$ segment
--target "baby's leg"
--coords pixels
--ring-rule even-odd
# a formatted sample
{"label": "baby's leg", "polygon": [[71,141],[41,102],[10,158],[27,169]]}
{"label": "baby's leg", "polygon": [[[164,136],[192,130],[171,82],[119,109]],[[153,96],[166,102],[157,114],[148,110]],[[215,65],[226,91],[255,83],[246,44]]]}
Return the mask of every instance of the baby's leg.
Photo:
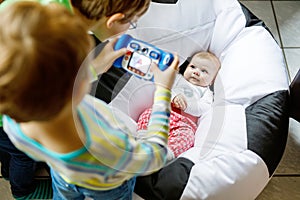
{"label": "baby's leg", "polygon": [[181,128],[171,129],[169,136],[168,143],[169,148],[172,150],[175,156],[176,157],[177,157],[181,154],[194,146],[195,136],[194,131],[190,128],[185,127]]}

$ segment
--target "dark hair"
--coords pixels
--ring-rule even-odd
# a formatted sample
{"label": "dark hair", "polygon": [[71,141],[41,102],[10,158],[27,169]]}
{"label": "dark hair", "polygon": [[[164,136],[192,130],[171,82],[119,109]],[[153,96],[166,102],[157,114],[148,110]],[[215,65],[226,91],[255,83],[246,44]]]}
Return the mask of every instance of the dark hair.
{"label": "dark hair", "polygon": [[125,18],[120,21],[125,23],[129,21],[137,14],[141,15],[145,13],[147,10],[150,4],[150,0],[71,0],[72,6],[79,10],[81,14],[85,16],[87,18],[93,20],[98,20],[102,18],[103,17],[107,17],[112,16],[112,15],[117,13],[121,13],[125,14]]}

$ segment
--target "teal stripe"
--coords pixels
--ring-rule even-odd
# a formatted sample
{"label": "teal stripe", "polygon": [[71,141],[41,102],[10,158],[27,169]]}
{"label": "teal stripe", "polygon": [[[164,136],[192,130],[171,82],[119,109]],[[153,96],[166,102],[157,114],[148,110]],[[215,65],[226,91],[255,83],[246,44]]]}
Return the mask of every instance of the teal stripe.
{"label": "teal stripe", "polygon": [[3,125],[2,115],[0,113],[0,127],[4,126]]}
{"label": "teal stripe", "polygon": [[149,130],[153,131],[153,129],[160,130],[164,130],[162,131],[167,132],[169,130],[169,126],[167,125],[160,125],[154,124],[150,126],[149,125]]}
{"label": "teal stripe", "polygon": [[80,171],[81,173],[92,174],[96,173],[97,174],[106,174],[106,172],[111,168],[105,165],[100,165],[100,161],[96,166],[95,163],[90,163],[92,164],[85,162],[73,160],[71,160],[67,162],[68,164],[68,168],[72,170]]}
{"label": "teal stripe", "polygon": [[[83,153],[87,153],[87,150],[84,146],[83,148],[68,154],[61,154],[48,150],[45,148],[39,143],[34,140],[33,140],[25,135],[20,128],[19,124],[15,123],[12,119],[7,116],[4,116],[5,120],[9,123],[10,127],[16,128],[15,129],[15,130],[22,138],[27,143],[33,143],[33,147],[45,155],[47,155],[52,161],[56,159],[53,158],[58,158],[65,161],[69,166],[67,167],[71,168],[76,167],[76,168],[80,168],[82,172],[86,173],[86,172],[92,169],[92,170],[100,171],[104,171],[104,173],[107,169],[107,167],[98,165],[99,166],[92,166],[91,164],[84,162],[74,160],[74,158],[75,158],[83,154]],[[38,156],[34,154],[34,156],[32,153],[33,158],[38,157]],[[89,170],[83,170],[82,171],[83,167],[89,169]],[[94,173],[94,171],[93,172],[87,172],[89,173]]]}
{"label": "teal stripe", "polygon": [[28,143],[32,144],[34,146],[42,152],[43,152],[53,157],[59,158],[63,160],[70,160],[70,159],[82,154],[86,152],[86,150],[85,146],[77,150],[70,153],[64,154],[57,153],[48,149],[47,149],[39,143],[26,135],[25,135],[21,129],[20,125],[14,122],[10,117],[6,116],[4,116],[8,123],[14,126],[15,128],[15,129],[21,138]]}
{"label": "teal stripe", "polygon": [[145,164],[141,166],[139,172],[140,173],[144,172],[149,169],[149,168],[151,165],[151,163],[154,157],[154,154],[152,153],[153,151],[153,147],[145,144],[142,144],[142,149],[144,149],[144,150],[148,156],[147,158],[149,159],[143,163]]}
{"label": "teal stripe", "polygon": [[154,111],[153,110],[152,115],[160,115],[169,117],[170,116],[170,112],[164,111]]}
{"label": "teal stripe", "polygon": [[152,119],[151,117],[149,124],[155,123],[156,124],[163,125],[164,124],[168,124],[169,120],[169,118],[165,117],[167,118],[163,117],[160,117],[162,118],[154,118]]}

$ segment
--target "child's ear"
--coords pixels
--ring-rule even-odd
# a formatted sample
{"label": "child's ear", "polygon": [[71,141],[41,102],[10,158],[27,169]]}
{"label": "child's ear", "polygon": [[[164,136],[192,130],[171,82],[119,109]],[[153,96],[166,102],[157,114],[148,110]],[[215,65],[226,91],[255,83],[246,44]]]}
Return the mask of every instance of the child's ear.
{"label": "child's ear", "polygon": [[123,19],[125,16],[125,14],[121,13],[116,13],[112,15],[113,16],[108,17],[106,24],[107,27],[110,28],[114,25],[114,23],[119,21]]}

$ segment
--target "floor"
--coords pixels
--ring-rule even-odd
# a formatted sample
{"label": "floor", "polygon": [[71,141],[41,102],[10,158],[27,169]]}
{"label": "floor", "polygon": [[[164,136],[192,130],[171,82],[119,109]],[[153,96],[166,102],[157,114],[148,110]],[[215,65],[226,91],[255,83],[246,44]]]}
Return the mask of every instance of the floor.
{"label": "floor", "polygon": [[[300,67],[300,0],[288,1],[264,1],[242,0],[241,2],[255,14],[259,18],[263,20],[270,29],[278,43],[282,48],[286,61],[290,77],[289,77],[291,81],[295,76]],[[285,153],[273,177],[267,186],[257,199],[258,200],[300,200],[300,123],[290,118],[290,124],[288,141]]]}
{"label": "floor", "polygon": [[[278,43],[282,48],[286,61],[289,73],[290,79],[291,81],[295,76],[300,67],[300,0],[288,1],[274,0],[270,1],[270,0],[265,1],[261,0],[257,1],[249,0],[240,0],[247,7],[258,17],[263,20],[270,29]],[[300,124],[291,118],[287,147],[283,157],[273,177],[263,192],[259,196],[256,200],[300,200]],[[2,178],[0,178],[0,199],[7,200],[13,199],[10,194],[9,183]]]}

